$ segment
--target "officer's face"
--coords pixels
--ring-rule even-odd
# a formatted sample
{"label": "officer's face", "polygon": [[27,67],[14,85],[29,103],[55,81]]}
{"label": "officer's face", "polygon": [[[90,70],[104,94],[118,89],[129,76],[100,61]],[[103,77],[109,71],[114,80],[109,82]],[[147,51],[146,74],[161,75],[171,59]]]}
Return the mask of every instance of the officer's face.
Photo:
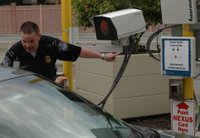
{"label": "officer's face", "polygon": [[34,32],[30,34],[28,34],[21,32],[21,41],[24,48],[27,52],[32,53],[30,52],[35,52],[37,49],[39,44],[40,36],[42,35],[38,34],[34,33]]}

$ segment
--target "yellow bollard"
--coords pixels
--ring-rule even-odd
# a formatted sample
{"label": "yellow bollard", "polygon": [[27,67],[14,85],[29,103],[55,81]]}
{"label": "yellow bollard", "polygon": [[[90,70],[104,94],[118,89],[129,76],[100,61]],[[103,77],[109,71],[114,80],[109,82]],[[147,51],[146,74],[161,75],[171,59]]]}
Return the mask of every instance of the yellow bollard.
{"label": "yellow bollard", "polygon": [[[194,88],[193,83],[193,78],[189,77],[188,78],[184,78],[183,80],[184,84],[183,88],[184,86],[184,99],[194,99],[194,90],[193,92]],[[193,36],[193,32],[190,31],[189,26],[188,24],[184,24],[183,27],[183,28],[182,32],[184,37],[189,37]]]}
{"label": "yellow bollard", "polygon": [[[72,11],[71,0],[61,0],[61,10],[62,26],[62,40],[65,42],[69,42],[69,30],[71,26],[72,28]],[[74,83],[73,80],[73,66],[72,62],[64,61],[63,64],[63,70],[64,76],[68,77],[69,85],[69,89],[72,90],[73,90]]]}

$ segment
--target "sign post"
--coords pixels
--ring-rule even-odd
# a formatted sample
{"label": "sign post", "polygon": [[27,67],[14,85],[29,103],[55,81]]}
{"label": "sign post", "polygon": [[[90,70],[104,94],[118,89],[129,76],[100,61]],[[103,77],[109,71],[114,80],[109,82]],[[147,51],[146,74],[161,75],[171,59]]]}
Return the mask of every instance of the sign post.
{"label": "sign post", "polygon": [[[195,42],[196,42],[194,37],[190,36],[191,37],[162,37],[161,39],[162,57],[161,69],[162,75],[166,76],[170,76],[174,78],[177,78],[177,80],[182,80],[183,83],[179,83],[174,81],[170,81],[173,83],[170,85],[170,94],[172,95],[171,110],[171,117],[172,131],[184,134],[195,135],[196,129],[196,120],[195,116],[196,106],[195,101],[193,97],[193,92],[192,85],[187,85],[191,83],[189,83],[184,80],[190,80],[190,78],[194,77],[195,73],[196,66],[195,61],[195,49],[196,45]],[[179,96],[181,97],[177,97],[177,95]]]}

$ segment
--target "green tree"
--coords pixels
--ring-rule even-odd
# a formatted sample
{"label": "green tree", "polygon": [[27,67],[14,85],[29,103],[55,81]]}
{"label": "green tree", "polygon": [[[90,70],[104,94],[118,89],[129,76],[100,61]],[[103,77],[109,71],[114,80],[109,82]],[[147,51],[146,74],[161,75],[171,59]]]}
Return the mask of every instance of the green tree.
{"label": "green tree", "polygon": [[149,24],[154,24],[161,23],[161,11],[160,0],[130,0],[131,6],[131,7],[139,9],[143,11],[143,14],[148,25]]}
{"label": "green tree", "polygon": [[146,21],[148,25],[151,24],[156,24],[161,22],[161,15],[160,0],[73,0],[73,10],[76,17],[77,25],[85,27],[90,27],[91,25],[90,21],[89,23],[89,18],[95,15],[102,14],[108,12],[119,10],[127,8],[136,8],[142,10]]}
{"label": "green tree", "polygon": [[73,7],[73,11],[74,11],[76,17],[76,21],[77,25],[85,27],[90,27],[91,25],[89,18],[94,16],[95,15],[102,14],[108,12],[114,11],[127,8],[130,7],[130,2],[129,4],[128,0],[73,0],[72,3]]}

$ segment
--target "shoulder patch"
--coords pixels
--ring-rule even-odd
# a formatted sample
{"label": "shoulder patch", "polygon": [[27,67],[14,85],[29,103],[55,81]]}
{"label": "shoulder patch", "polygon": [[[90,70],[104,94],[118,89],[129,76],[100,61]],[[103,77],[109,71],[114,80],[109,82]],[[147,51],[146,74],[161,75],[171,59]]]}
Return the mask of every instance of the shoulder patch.
{"label": "shoulder patch", "polygon": [[60,51],[68,51],[68,45],[62,41],[60,41],[58,45],[59,52]]}
{"label": "shoulder patch", "polygon": [[5,56],[2,62],[2,64],[7,66],[11,65],[11,60],[6,56]]}

